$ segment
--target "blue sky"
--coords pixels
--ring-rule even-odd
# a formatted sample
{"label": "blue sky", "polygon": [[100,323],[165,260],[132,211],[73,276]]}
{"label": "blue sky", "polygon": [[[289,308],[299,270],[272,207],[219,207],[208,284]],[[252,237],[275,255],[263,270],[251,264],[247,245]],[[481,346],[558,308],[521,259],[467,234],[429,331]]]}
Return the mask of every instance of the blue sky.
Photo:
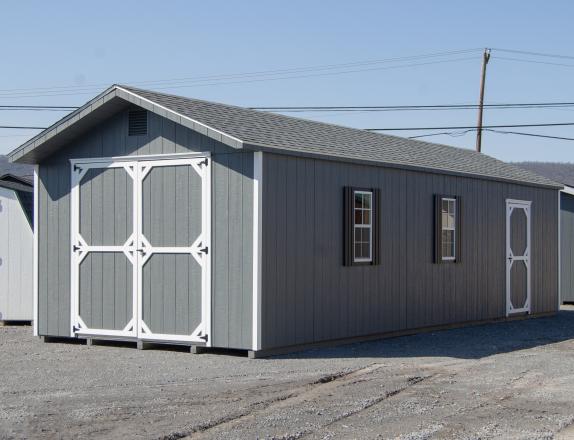
{"label": "blue sky", "polygon": [[[482,48],[491,47],[574,56],[574,34],[571,30],[574,2],[506,1],[467,2],[455,1],[289,1],[193,1],[4,2],[0,14],[0,43],[2,58],[0,73],[0,105],[80,105],[112,83],[138,84],[142,82],[310,67],[431,54],[439,52],[478,49],[456,55],[379,64],[328,71],[335,74],[314,76],[300,74],[265,75],[247,83],[246,77],[201,82],[150,82],[148,88],[194,97],[246,106],[467,104],[477,102]],[[574,59],[530,57],[495,50],[488,69],[486,103],[574,101]],[[373,127],[457,126],[476,125],[476,110],[423,112],[311,113],[297,116],[362,128]],[[483,152],[505,160],[574,161],[574,142],[491,133],[484,133]],[[486,110],[484,124],[504,124],[574,122],[574,108]],[[1,112],[0,125],[46,126],[64,115],[56,112]],[[0,129],[0,153],[6,153],[27,139],[33,131]],[[476,135],[471,133],[456,137],[444,135],[426,138],[433,141],[473,149]],[[522,131],[574,138],[574,127],[517,128]],[[564,66],[509,60],[504,58],[551,62]],[[400,132],[407,137],[423,132]],[[328,72],[313,70],[312,74]]]}

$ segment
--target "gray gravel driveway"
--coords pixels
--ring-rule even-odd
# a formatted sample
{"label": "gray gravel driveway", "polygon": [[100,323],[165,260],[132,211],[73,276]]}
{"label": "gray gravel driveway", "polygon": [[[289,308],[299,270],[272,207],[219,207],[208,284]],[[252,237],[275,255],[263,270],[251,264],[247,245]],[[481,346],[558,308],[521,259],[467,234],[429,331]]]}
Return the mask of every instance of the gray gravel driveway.
{"label": "gray gravel driveway", "polygon": [[472,327],[304,352],[286,356],[253,360],[229,354],[190,354],[182,350],[138,350],[124,346],[94,346],[66,343],[43,343],[31,336],[31,327],[0,327],[0,438],[124,438],[166,439],[191,438],[310,438],[485,439],[491,438],[520,439],[574,438],[574,307],[565,307],[558,316]]}

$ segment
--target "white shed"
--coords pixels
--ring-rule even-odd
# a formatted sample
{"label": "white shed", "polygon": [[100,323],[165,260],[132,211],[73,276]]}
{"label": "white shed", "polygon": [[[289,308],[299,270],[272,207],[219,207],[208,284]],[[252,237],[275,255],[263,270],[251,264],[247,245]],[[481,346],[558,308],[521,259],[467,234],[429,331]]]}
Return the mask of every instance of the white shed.
{"label": "white shed", "polygon": [[21,321],[31,321],[33,317],[33,186],[27,179],[9,174],[0,177],[0,322]]}

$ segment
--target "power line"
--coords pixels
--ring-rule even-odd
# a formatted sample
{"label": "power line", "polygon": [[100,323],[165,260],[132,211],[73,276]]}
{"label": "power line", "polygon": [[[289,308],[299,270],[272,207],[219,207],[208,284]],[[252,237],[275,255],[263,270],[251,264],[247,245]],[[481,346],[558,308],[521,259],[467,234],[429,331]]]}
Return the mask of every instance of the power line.
{"label": "power line", "polygon": [[24,129],[43,130],[49,127],[44,127],[26,126],[0,126],[0,129]]}
{"label": "power line", "polygon": [[[270,111],[275,111],[283,113],[294,112],[332,111],[336,112],[369,111],[405,111],[428,110],[472,110],[478,108],[478,104],[438,104],[434,105],[399,105],[377,106],[282,106],[246,107],[253,110]],[[484,108],[497,109],[546,108],[551,108],[574,107],[574,102],[542,102],[540,103],[512,103],[484,104]],[[38,111],[42,110],[65,111],[71,111],[80,108],[75,106],[54,106],[32,105],[0,105],[0,111]]]}
{"label": "power line", "polygon": [[[248,107],[249,109],[265,111],[274,111],[283,113],[296,112],[331,111],[337,112],[370,111],[400,111],[433,110],[471,110],[479,108],[479,104],[440,104],[438,105],[402,105],[380,106],[292,106],[260,107]],[[497,109],[537,108],[547,108],[574,107],[574,102],[557,102],[553,103],[518,103],[496,104],[484,104],[484,108]]]}
{"label": "power line", "polygon": [[[367,128],[361,129],[367,131],[407,131],[430,130],[475,130],[479,127],[473,126],[444,126],[442,127],[410,127],[388,128]],[[574,122],[566,122],[564,123],[549,123],[527,124],[490,125],[482,127],[486,129],[499,128],[537,127],[567,126],[574,126]],[[42,130],[48,127],[24,126],[0,126],[3,129],[35,129]]]}
{"label": "power line", "polygon": [[[452,50],[418,55],[360,61],[334,64],[316,65],[291,68],[245,72],[230,74],[202,75],[190,77],[139,81],[121,81],[123,82],[135,85],[155,85],[159,84],[168,85],[172,85],[183,82],[195,82],[216,81],[258,76],[268,76],[317,71],[333,70],[342,69],[380,64],[405,62],[431,58],[444,57],[467,54],[480,50],[474,47],[473,49]],[[44,93],[62,91],[71,91],[80,92],[96,90],[109,86],[109,83],[101,84],[90,84],[78,86],[57,86],[30,88],[8,89],[0,89],[0,95],[17,92],[24,93],[39,92]]]}
{"label": "power line", "polygon": [[[561,140],[574,141],[574,138],[562,137],[559,136],[545,135],[533,133],[522,132],[501,130],[489,129],[482,129],[485,131],[501,134],[509,134],[534,137],[554,139]],[[459,137],[471,132],[478,130],[475,128],[462,131],[454,132],[445,132],[433,133],[408,137],[409,139],[413,139],[443,135],[447,135],[453,137]]]}
{"label": "power line", "polygon": [[508,57],[493,56],[492,58],[500,60],[511,61],[515,61],[519,62],[530,63],[548,65],[556,66],[569,67],[574,67],[574,64],[557,63],[555,62],[543,61],[537,60],[523,59]]}
{"label": "power line", "polygon": [[457,132],[442,132],[426,134],[414,136],[410,136],[407,138],[411,139],[415,139],[419,138],[436,136],[443,135],[447,135],[453,137],[459,137],[470,132],[476,131],[478,129],[476,128],[472,128],[474,129],[469,129]]}
{"label": "power line", "polygon": [[492,50],[502,52],[513,53],[534,56],[554,58],[569,59],[574,60],[574,56],[557,54],[553,54],[537,52],[517,50],[510,49],[496,48],[492,48]]}
{"label": "power line", "polygon": [[[189,77],[140,81],[125,81],[135,85],[162,86],[155,88],[162,89],[207,86],[281,80],[345,74],[375,70],[382,70],[468,60],[476,58],[468,58],[446,59],[424,63],[405,64],[385,67],[373,67],[365,69],[353,69],[357,67],[374,66],[381,64],[396,63],[403,63],[411,61],[458,56],[478,52],[480,48],[467,49],[436,52],[427,54],[352,62],[257,71],[229,74],[204,75]],[[92,84],[72,86],[59,86],[11,89],[0,89],[0,96],[6,97],[23,98],[38,96],[58,96],[90,94],[109,84]],[[498,48],[493,51],[531,56],[574,60],[574,56]],[[511,59],[517,61],[541,63],[546,62],[533,60]],[[299,75],[310,72],[322,72],[320,73]],[[574,65],[562,64],[565,66],[574,67]],[[558,63],[547,63],[555,65],[562,65]],[[352,69],[335,72],[340,69]],[[503,60],[505,57],[496,57]]]}
{"label": "power line", "polygon": [[[154,87],[155,90],[186,88],[236,84],[254,83],[258,82],[277,81],[289,79],[298,79],[319,77],[332,76],[361,72],[397,69],[408,67],[414,67],[463,61],[474,60],[473,57],[455,59],[425,62],[383,67],[378,67],[350,70],[310,74],[285,76],[265,78],[260,78],[231,81],[223,81],[207,82],[197,81],[191,84],[173,85],[158,87]],[[92,90],[82,92],[62,93],[30,94],[0,94],[1,98],[17,98],[40,97],[65,96],[71,96],[91,94],[101,89],[90,89]]]}
{"label": "power line", "polygon": [[[452,130],[475,129],[479,128],[475,126],[444,126],[442,127],[411,127],[389,128],[365,128],[362,130],[369,131],[406,131],[429,130]],[[529,124],[522,124],[500,125],[493,125],[483,126],[483,128],[507,128],[530,127],[539,127],[562,126],[573,126],[574,122],[570,122],[566,123],[551,123]]]}
{"label": "power line", "polygon": [[574,141],[574,138],[562,137],[558,136],[546,135],[531,133],[522,132],[510,131],[494,130],[490,129],[486,131],[503,134],[511,134],[518,135],[535,137],[561,140]]}
{"label": "power line", "polygon": [[0,108],[13,108],[20,109],[18,108],[43,109],[75,109],[80,108],[76,106],[52,105],[0,105]]}
{"label": "power line", "polygon": [[7,108],[1,108],[0,106],[0,111],[27,111],[54,112],[69,112],[73,110],[71,109],[64,109],[48,108],[44,109],[40,108],[11,108],[13,109]]}

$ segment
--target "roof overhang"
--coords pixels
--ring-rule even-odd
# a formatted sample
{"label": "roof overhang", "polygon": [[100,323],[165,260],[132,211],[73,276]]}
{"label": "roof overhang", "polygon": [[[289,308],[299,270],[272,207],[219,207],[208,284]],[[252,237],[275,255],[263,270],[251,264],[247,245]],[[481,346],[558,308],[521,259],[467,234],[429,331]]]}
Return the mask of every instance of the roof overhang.
{"label": "roof overhang", "polygon": [[131,106],[136,105],[223,143],[233,148],[243,148],[243,141],[206,125],[189,117],[155,103],[141,96],[134,92],[117,85],[113,85],[78,109],[63,118],[9,153],[8,157],[11,162],[34,164],[38,163],[66,145],[71,141],[93,128],[116,113]]}
{"label": "roof overhang", "polygon": [[17,191],[32,192],[34,188],[32,183],[27,180],[11,174],[5,174],[0,177],[0,187]]}

